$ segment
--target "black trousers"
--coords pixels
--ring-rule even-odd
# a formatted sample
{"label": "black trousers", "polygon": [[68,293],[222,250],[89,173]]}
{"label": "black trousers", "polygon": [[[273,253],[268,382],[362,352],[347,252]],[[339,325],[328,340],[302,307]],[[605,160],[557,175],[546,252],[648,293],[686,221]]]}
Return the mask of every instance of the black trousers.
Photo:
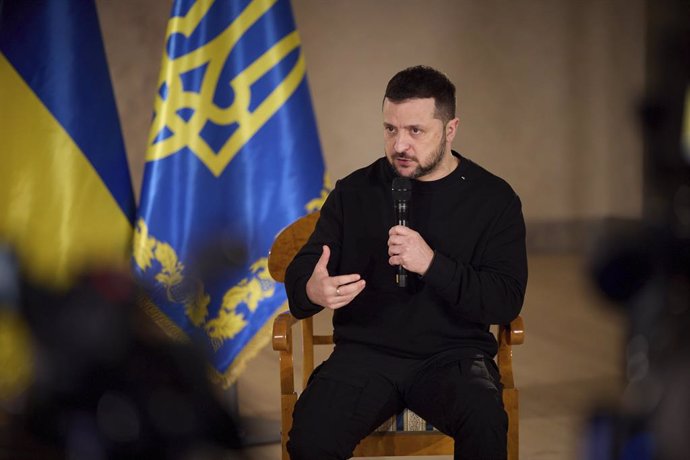
{"label": "black trousers", "polygon": [[383,422],[407,407],[438,429],[455,439],[455,459],[470,460],[501,460],[506,458],[507,416],[503,407],[500,376],[493,360],[480,354],[470,354],[466,357],[447,355],[424,360],[400,358],[355,345],[338,345],[329,359],[315,370],[305,390],[297,401],[293,415],[293,425],[287,446],[291,460],[338,460],[350,458],[356,445]]}

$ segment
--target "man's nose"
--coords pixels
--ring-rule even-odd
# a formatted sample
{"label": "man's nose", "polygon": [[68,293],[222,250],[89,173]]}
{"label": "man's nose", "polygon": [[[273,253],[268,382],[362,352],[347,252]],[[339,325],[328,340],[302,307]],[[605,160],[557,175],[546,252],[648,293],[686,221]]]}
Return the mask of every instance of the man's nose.
{"label": "man's nose", "polygon": [[397,134],[395,139],[394,148],[395,152],[400,153],[406,152],[410,146],[409,140],[405,132],[401,130]]}

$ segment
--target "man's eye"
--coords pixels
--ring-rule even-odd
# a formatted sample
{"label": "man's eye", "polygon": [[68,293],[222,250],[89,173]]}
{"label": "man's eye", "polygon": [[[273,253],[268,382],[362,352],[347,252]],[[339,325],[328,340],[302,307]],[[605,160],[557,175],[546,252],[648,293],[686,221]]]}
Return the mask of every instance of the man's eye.
{"label": "man's eye", "polygon": [[423,131],[419,128],[412,128],[411,131],[414,134],[419,134]]}
{"label": "man's eye", "polygon": [[386,132],[386,133],[390,133],[391,134],[395,133],[395,128],[391,127],[386,127],[384,128]]}

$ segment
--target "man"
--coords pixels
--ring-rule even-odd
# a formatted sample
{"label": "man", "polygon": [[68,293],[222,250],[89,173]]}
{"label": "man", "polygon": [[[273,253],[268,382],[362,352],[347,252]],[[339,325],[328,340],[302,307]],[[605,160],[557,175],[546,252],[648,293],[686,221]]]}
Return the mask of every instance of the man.
{"label": "man", "polygon": [[[314,233],[287,269],[286,286],[292,314],[301,319],[327,308],[333,310],[335,349],[330,358],[317,368],[296,405],[288,448],[292,459],[348,459],[359,441],[387,419],[407,407],[455,440],[456,459],[502,459],[506,457],[507,417],[502,405],[500,379],[493,359],[498,347],[488,325],[509,322],[521,312],[527,278],[524,223],[520,200],[507,183],[450,149],[460,121],[455,116],[455,87],[442,72],[419,65],[398,72],[388,84],[383,103],[385,157],[339,181],[325,203]],[[395,224],[391,187],[396,175],[413,179],[408,228]],[[398,264],[409,273],[407,287],[398,287],[395,282]]]}

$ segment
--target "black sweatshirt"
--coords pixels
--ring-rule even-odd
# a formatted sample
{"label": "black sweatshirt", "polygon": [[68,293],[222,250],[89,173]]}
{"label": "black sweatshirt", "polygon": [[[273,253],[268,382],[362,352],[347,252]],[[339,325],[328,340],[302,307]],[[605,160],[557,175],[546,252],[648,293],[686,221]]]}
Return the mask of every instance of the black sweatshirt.
{"label": "black sweatshirt", "polygon": [[519,198],[507,183],[469,160],[453,152],[461,160],[459,165],[449,176],[433,181],[413,181],[409,212],[409,226],[421,235],[435,253],[431,265],[423,277],[409,273],[407,288],[397,287],[395,281],[396,268],[388,263],[388,230],[395,225],[391,188],[394,172],[385,157],[337,182],[324,204],[315,231],[287,269],[285,282],[291,313],[298,318],[308,317],[324,309],[309,300],[306,294],[306,284],[322,252],[322,245],[328,245],[331,251],[328,269],[330,275],[360,274],[367,286],[352,302],[334,312],[334,338],[337,345],[349,343],[363,345],[400,356],[423,359],[449,354],[456,356],[479,351],[494,357],[497,350],[496,340],[487,327],[491,324],[508,323],[519,314],[524,299],[527,277],[524,221]]}

